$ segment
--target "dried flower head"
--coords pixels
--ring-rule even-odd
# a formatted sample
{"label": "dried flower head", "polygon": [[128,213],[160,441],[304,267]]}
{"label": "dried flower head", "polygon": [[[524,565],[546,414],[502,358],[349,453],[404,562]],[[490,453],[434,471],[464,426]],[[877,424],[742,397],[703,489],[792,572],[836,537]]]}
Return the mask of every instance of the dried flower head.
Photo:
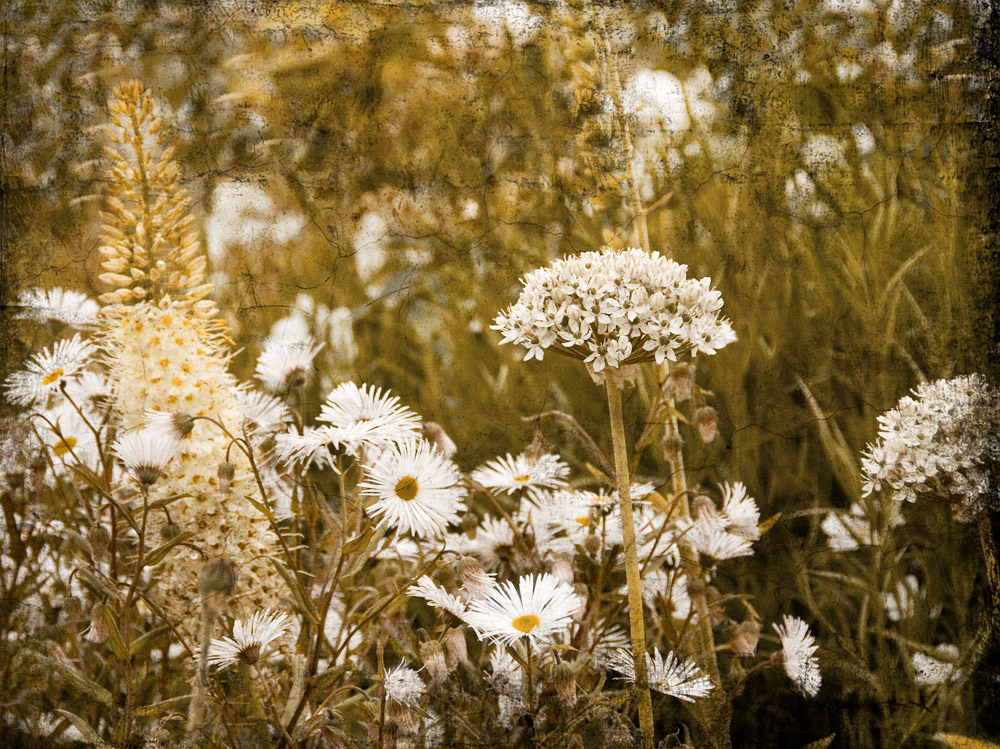
{"label": "dried flower head", "polygon": [[410,707],[414,707],[418,705],[426,690],[424,683],[419,677],[418,672],[402,663],[385,674],[383,685],[385,690],[386,697],[395,702]]}
{"label": "dried flower head", "polygon": [[547,347],[584,361],[593,375],[643,361],[675,361],[685,352],[710,355],[736,339],[730,323],[719,315],[722,304],[720,293],[710,287],[710,279],[687,279],[687,267],[658,254],[632,248],[619,251],[608,249],[559,259],[549,267],[538,269],[524,276],[522,292],[517,302],[498,316],[493,327],[503,333],[502,343],[512,342],[528,348],[525,359],[540,358]]}
{"label": "dried flower head", "polygon": [[[675,697],[683,701],[694,702],[695,699],[707,696],[714,686],[709,676],[701,673],[697,666],[678,657],[672,652],[668,652],[666,658],[661,655],[658,649],[654,649],[654,657],[646,653],[649,687],[664,694]],[[629,681],[635,682],[635,662],[630,650],[620,647],[611,658],[609,665],[615,670],[620,672]]]}
{"label": "dried flower head", "polygon": [[808,625],[800,618],[785,615],[782,625],[774,624],[774,628],[779,636],[782,645],[781,656],[786,674],[802,692],[811,697],[817,694],[821,685],[821,675],[817,659],[814,654],[817,649],[814,638],[809,632]]}
{"label": "dried flower head", "polygon": [[482,596],[470,602],[463,618],[476,632],[480,639],[491,639],[503,644],[510,644],[522,638],[537,642],[549,639],[555,634],[568,628],[579,606],[579,599],[573,589],[546,572],[540,575],[527,575],[520,578],[517,585],[512,581],[499,584]]}
{"label": "dried flower head", "polygon": [[212,640],[209,646],[207,661],[210,665],[224,667],[240,662],[255,665],[263,658],[267,647],[281,637],[290,627],[290,619],[286,613],[265,610],[254,613],[249,620],[237,620],[233,627],[233,636]]}

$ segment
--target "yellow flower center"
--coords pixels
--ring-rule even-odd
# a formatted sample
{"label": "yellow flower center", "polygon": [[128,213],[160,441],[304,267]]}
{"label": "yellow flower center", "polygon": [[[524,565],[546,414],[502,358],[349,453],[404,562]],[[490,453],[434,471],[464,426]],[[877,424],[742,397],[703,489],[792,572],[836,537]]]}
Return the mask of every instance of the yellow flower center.
{"label": "yellow flower center", "polygon": [[515,629],[526,634],[529,633],[539,626],[540,622],[539,617],[533,614],[526,614],[514,618],[511,623]]}
{"label": "yellow flower center", "polygon": [[57,368],[45,376],[42,380],[42,385],[49,385],[55,382],[63,376],[64,372],[63,368]]}
{"label": "yellow flower center", "polygon": [[70,436],[60,439],[53,449],[55,455],[60,456],[70,452],[76,445],[78,441],[76,437]]}
{"label": "yellow flower center", "polygon": [[397,483],[395,487],[395,492],[398,497],[406,502],[414,499],[418,492],[418,483],[416,478],[409,476],[403,476]]}
{"label": "yellow flower center", "polygon": [[526,475],[520,475],[514,477],[513,481],[520,483],[526,483],[530,481],[530,476]]}

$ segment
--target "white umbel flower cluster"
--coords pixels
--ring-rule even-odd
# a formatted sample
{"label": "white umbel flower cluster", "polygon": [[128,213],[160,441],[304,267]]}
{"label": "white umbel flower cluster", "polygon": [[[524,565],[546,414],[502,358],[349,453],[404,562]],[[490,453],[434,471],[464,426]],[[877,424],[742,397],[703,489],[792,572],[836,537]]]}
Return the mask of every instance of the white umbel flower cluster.
{"label": "white umbel flower cluster", "polygon": [[584,361],[595,379],[600,372],[644,361],[675,361],[683,352],[710,355],[737,339],[730,323],[719,315],[723,304],[720,292],[710,287],[711,279],[688,279],[686,267],[655,252],[632,248],[619,251],[608,249],[568,257],[527,274],[523,280],[524,288],[517,302],[497,317],[493,328],[503,333],[502,343],[514,342],[527,348],[525,359],[541,358],[548,347]]}
{"label": "white umbel flower cluster", "polygon": [[913,502],[922,493],[962,500],[957,519],[971,521],[983,510],[991,491],[991,476],[984,463],[1000,460],[1000,438],[995,427],[1000,421],[1000,394],[989,387],[984,375],[973,374],[919,385],[910,396],[903,397],[895,408],[879,416],[879,438],[876,444],[869,445],[862,458],[865,495],[888,489],[896,499]]}
{"label": "white umbel flower cluster", "polygon": [[779,636],[782,646],[782,659],[786,674],[805,695],[815,697],[821,685],[821,676],[818,661],[814,654],[817,649],[814,638],[809,632],[808,625],[801,619],[786,615],[783,619],[782,625],[772,625]]}

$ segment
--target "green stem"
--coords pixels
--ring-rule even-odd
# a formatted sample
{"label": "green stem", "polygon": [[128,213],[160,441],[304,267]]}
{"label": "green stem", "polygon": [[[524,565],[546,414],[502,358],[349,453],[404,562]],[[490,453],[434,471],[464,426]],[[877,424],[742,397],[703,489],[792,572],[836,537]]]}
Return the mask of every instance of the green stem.
{"label": "green stem", "polygon": [[614,449],[615,464],[622,520],[626,573],[628,590],[630,627],[635,673],[635,687],[639,710],[640,728],[643,749],[653,749],[653,729],[651,700],[647,670],[640,574],[637,554],[633,511],[620,389],[609,374],[605,379]]}

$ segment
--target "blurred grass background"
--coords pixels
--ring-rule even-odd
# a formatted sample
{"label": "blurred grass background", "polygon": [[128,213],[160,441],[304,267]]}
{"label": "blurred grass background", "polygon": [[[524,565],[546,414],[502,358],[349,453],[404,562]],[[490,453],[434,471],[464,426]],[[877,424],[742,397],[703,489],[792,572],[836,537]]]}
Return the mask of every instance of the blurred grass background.
{"label": "blurred grass background", "polygon": [[[635,4],[503,3],[290,3],[16,2],[4,7],[3,185],[3,303],[11,305],[22,287],[61,285],[97,294],[104,102],[117,81],[138,76],[160,97],[206,237],[217,295],[240,348],[233,368],[249,380],[261,341],[293,305],[308,309],[320,338],[328,309],[350,317],[353,348],[328,344],[311,398],[316,412],[328,387],[344,377],[389,387],[426,419],[441,423],[458,445],[457,461],[465,469],[529,443],[535,426],[521,417],[551,408],[572,413],[610,453],[603,399],[581,366],[554,356],[527,364],[489,328],[495,314],[516,299],[520,275],[563,254],[637,243],[618,98],[625,104],[651,246],[714,279],[740,341],[698,366],[698,381],[720,414],[720,437],[708,445],[686,441],[691,483],[743,480],[767,516],[783,514],[752,557],[722,568],[734,591],[753,594],[765,623],[788,611],[818,623],[825,683],[819,699],[804,708],[788,691],[752,682],[734,717],[735,745],[790,745],[821,730],[838,733],[838,746],[894,746],[926,711],[874,598],[912,573],[924,585],[927,611],[892,626],[894,635],[923,643],[969,643],[978,625],[979,565],[974,534],[934,507],[909,508],[900,553],[848,562],[827,549],[819,509],[846,508],[860,496],[858,454],[876,435],[876,417],[919,381],[984,370],[996,386],[991,200],[989,13],[971,2],[835,1]],[[2,338],[4,374],[41,344],[31,326],[11,322],[6,307]],[[979,726],[966,693],[945,709],[953,729],[974,731]],[[648,402],[636,389],[626,393],[627,423],[637,436]],[[856,573],[875,588],[852,588],[811,573],[817,569]],[[666,462],[650,452],[639,472],[664,481]],[[581,466],[571,442],[548,428],[545,433]]]}

